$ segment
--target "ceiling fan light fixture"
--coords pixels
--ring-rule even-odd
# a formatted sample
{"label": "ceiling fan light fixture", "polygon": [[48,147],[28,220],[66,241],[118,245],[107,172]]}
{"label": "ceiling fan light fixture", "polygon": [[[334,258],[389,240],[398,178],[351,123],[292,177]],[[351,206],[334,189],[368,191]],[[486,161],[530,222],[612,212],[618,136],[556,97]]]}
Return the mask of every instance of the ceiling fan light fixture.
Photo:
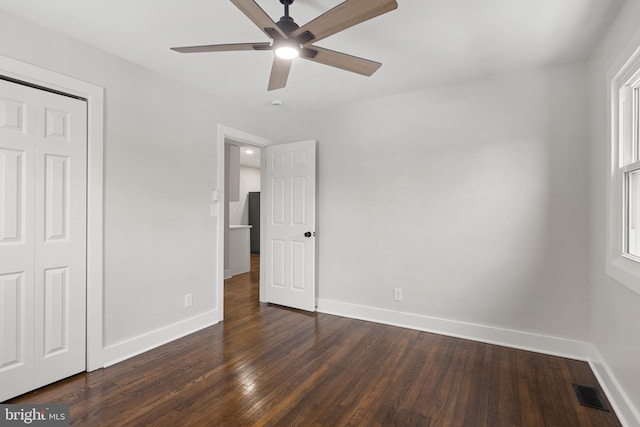
{"label": "ceiling fan light fixture", "polygon": [[274,49],[275,54],[278,58],[288,60],[292,60],[298,57],[300,53],[300,48],[292,44],[282,44]]}

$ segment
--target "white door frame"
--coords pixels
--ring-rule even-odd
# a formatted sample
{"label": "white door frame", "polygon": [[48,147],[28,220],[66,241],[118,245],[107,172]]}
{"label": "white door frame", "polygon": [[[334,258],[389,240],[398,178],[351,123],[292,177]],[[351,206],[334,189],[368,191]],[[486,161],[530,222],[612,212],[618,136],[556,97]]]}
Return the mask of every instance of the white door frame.
{"label": "white door frame", "polygon": [[[218,198],[217,237],[216,272],[216,310],[218,313],[218,321],[224,320],[224,249],[225,245],[224,238],[224,215],[225,210],[223,204],[225,199],[224,195],[225,181],[225,138],[238,142],[255,146],[261,149],[261,165],[264,161],[264,147],[270,144],[270,140],[242,131],[218,124],[217,131],[217,186]],[[264,281],[260,280],[259,298],[261,302],[265,301]],[[264,167],[261,167],[261,178],[264,182]],[[261,229],[261,243],[262,241],[262,227]]]}
{"label": "white door frame", "polygon": [[88,122],[87,143],[87,270],[87,310],[86,371],[92,371],[103,367],[103,199],[103,130],[104,92],[103,88],[65,75],[0,55],[0,75],[35,85],[86,99],[88,108],[87,115]]}

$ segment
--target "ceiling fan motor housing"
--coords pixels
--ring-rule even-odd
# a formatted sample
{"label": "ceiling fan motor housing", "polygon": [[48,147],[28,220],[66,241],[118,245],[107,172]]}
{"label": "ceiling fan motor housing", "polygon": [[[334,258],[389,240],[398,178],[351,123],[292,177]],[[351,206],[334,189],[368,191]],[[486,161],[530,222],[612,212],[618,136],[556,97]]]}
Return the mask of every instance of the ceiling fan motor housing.
{"label": "ceiling fan motor housing", "polygon": [[299,28],[299,25],[295,23],[293,19],[289,16],[284,16],[280,18],[280,19],[276,24],[284,33],[288,35]]}

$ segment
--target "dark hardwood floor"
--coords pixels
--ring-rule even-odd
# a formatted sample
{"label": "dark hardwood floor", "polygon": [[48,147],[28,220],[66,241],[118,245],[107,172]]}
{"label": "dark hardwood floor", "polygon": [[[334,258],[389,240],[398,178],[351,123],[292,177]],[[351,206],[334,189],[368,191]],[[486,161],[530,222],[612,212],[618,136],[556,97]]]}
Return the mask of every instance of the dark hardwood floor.
{"label": "dark hardwood floor", "polygon": [[70,405],[71,424],[79,426],[230,426],[253,425],[291,426],[558,426],[562,427],[583,426],[603,427],[620,425],[614,414],[580,406],[572,388],[572,382],[597,387],[597,382],[587,363],[475,342],[322,314],[311,314],[258,303],[257,256],[253,261],[254,272],[234,277],[225,283],[225,321],[219,324],[108,368],[76,376],[14,399],[8,403],[61,403]]}

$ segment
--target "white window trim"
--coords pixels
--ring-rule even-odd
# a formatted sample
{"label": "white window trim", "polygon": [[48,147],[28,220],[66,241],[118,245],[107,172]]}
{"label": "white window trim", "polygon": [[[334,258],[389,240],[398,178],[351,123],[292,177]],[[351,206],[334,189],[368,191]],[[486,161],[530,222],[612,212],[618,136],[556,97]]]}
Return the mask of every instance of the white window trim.
{"label": "white window trim", "polygon": [[607,250],[606,271],[608,275],[633,291],[640,294],[640,261],[634,257],[623,253],[625,220],[625,196],[623,188],[624,171],[634,169],[638,164],[629,164],[624,168],[620,168],[619,118],[620,114],[620,90],[623,86],[636,83],[640,76],[640,48],[636,48],[631,55],[624,55],[616,64],[608,75],[609,86],[608,95],[610,111],[608,124],[610,140],[609,177],[607,188],[607,222],[608,226],[607,235]]}

